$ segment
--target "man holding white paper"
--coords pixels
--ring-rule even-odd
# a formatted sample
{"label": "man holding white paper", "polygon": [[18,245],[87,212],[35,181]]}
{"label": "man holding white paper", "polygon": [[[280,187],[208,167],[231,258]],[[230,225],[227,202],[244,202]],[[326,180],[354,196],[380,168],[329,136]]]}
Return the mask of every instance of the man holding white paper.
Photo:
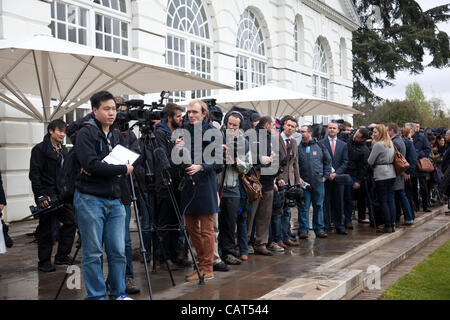
{"label": "man holding white paper", "polygon": [[106,288],[102,270],[103,244],[108,258],[108,283],[110,287],[110,299],[130,299],[125,293],[125,270],[126,266],[125,249],[125,210],[120,200],[121,191],[120,176],[129,174],[134,170],[131,164],[109,164],[105,159],[117,145],[122,143],[122,135],[112,127],[116,117],[116,104],[111,93],[103,91],[95,94],[90,99],[92,107],[94,118],[85,123],[78,133],[75,146],[76,154],[82,169],[75,182],[74,207],[77,215],[83,253],[82,264],[83,272],[87,294],[86,299],[106,299]]}

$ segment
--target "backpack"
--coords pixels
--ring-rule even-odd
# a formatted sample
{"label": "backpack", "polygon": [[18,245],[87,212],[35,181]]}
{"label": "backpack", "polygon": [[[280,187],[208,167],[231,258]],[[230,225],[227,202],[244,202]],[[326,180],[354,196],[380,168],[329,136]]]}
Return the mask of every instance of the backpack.
{"label": "backpack", "polygon": [[67,204],[73,204],[73,200],[75,189],[75,183],[81,170],[81,166],[76,156],[75,145],[69,152],[65,158],[63,166],[63,170],[64,174],[63,177],[62,190],[60,194],[60,200]]}

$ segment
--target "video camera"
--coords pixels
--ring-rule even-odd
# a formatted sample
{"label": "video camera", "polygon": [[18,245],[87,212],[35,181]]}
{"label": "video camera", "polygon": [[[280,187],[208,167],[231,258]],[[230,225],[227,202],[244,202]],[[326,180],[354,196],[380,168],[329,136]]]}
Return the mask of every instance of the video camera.
{"label": "video camera", "polygon": [[286,190],[284,195],[286,204],[289,207],[296,207],[301,205],[305,203],[305,201],[304,190],[308,190],[308,187],[310,190],[311,186],[308,183],[304,182],[303,186],[292,186],[287,190]]}
{"label": "video camera", "polygon": [[124,131],[128,130],[129,126],[129,122],[133,120],[137,122],[133,126],[137,125],[144,130],[153,130],[153,121],[157,120],[161,120],[164,116],[162,110],[165,105],[163,104],[164,100],[169,98],[171,92],[167,91],[162,91],[160,95],[161,99],[159,102],[154,102],[150,105],[144,103],[144,100],[135,99],[127,101],[117,104],[118,109],[121,106],[125,106],[128,108],[125,110],[118,110],[117,113],[116,122],[120,130]]}
{"label": "video camera", "polygon": [[[30,211],[34,219],[36,219],[42,214],[52,212],[57,210],[63,207],[64,203],[60,201],[56,198],[49,198],[45,196],[40,196],[38,199],[38,205],[36,206],[32,206],[34,205],[29,206]],[[44,201],[48,201],[49,205],[45,208],[41,207],[41,205]]]}

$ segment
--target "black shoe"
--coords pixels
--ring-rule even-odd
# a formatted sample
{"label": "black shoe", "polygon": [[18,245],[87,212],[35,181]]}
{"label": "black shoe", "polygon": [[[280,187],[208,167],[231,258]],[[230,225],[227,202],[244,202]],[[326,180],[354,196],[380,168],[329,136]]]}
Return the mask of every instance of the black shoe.
{"label": "black shoe", "polygon": [[322,238],[327,238],[328,236],[325,232],[321,232],[315,237]]}
{"label": "black shoe", "polygon": [[354,228],[352,224],[350,223],[351,224],[346,224],[345,227],[345,229],[348,229],[353,230]]}
{"label": "black shoe", "polygon": [[392,231],[393,233],[392,228],[388,228],[386,227],[382,229],[377,229],[377,231],[375,232],[380,233],[392,233]]}
{"label": "black shoe", "polygon": [[230,270],[230,267],[227,265],[222,261],[219,263],[213,264],[213,271],[217,271],[226,272]]}
{"label": "black shoe", "polygon": [[308,239],[308,233],[300,233],[299,235],[299,239]]}
{"label": "black shoe", "polygon": [[133,278],[126,277],[125,284],[126,282],[126,293],[129,294],[136,294],[140,292],[140,290],[137,286]]}
{"label": "black shoe", "polygon": [[336,229],[336,234],[344,235],[348,235],[348,233],[343,229]]}
{"label": "black shoe", "polygon": [[433,211],[429,208],[425,208],[424,211],[425,212],[431,212]]}
{"label": "black shoe", "polygon": [[52,272],[56,271],[56,269],[52,264],[48,263],[44,264],[38,267],[38,270],[44,272]]}
{"label": "black shoe", "polygon": [[[72,261],[72,257],[68,256],[63,257],[65,258],[55,258],[54,264],[57,265],[72,265]],[[75,265],[80,263],[80,261],[76,260],[73,263]]]}

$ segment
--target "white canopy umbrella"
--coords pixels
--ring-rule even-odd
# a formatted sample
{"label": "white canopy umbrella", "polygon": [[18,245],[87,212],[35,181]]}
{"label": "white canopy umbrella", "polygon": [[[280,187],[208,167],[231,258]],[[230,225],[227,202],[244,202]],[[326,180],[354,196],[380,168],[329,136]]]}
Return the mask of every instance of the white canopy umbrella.
{"label": "white canopy umbrella", "polygon": [[357,110],[345,105],[311,96],[298,92],[270,85],[266,85],[249,89],[234,91],[224,91],[219,94],[208,97],[203,99],[216,99],[216,104],[221,107],[226,111],[232,108],[234,105],[255,110],[262,115],[268,115],[274,117],[280,117],[285,115],[300,116],[318,115],[341,114],[363,114]]}
{"label": "white canopy umbrella", "polygon": [[[198,77],[188,73],[150,64],[144,61],[104,51],[43,35],[39,35],[31,38],[21,39],[10,39],[0,40],[0,101],[6,103],[32,117],[45,122],[58,118],[88,101],[92,94],[101,90],[108,90],[115,94],[137,94],[141,95],[168,90],[172,91],[226,88],[233,88],[230,86]],[[40,96],[43,108],[43,113],[27,98],[27,94]],[[58,103],[50,115],[50,108],[51,99],[56,99]]]}

